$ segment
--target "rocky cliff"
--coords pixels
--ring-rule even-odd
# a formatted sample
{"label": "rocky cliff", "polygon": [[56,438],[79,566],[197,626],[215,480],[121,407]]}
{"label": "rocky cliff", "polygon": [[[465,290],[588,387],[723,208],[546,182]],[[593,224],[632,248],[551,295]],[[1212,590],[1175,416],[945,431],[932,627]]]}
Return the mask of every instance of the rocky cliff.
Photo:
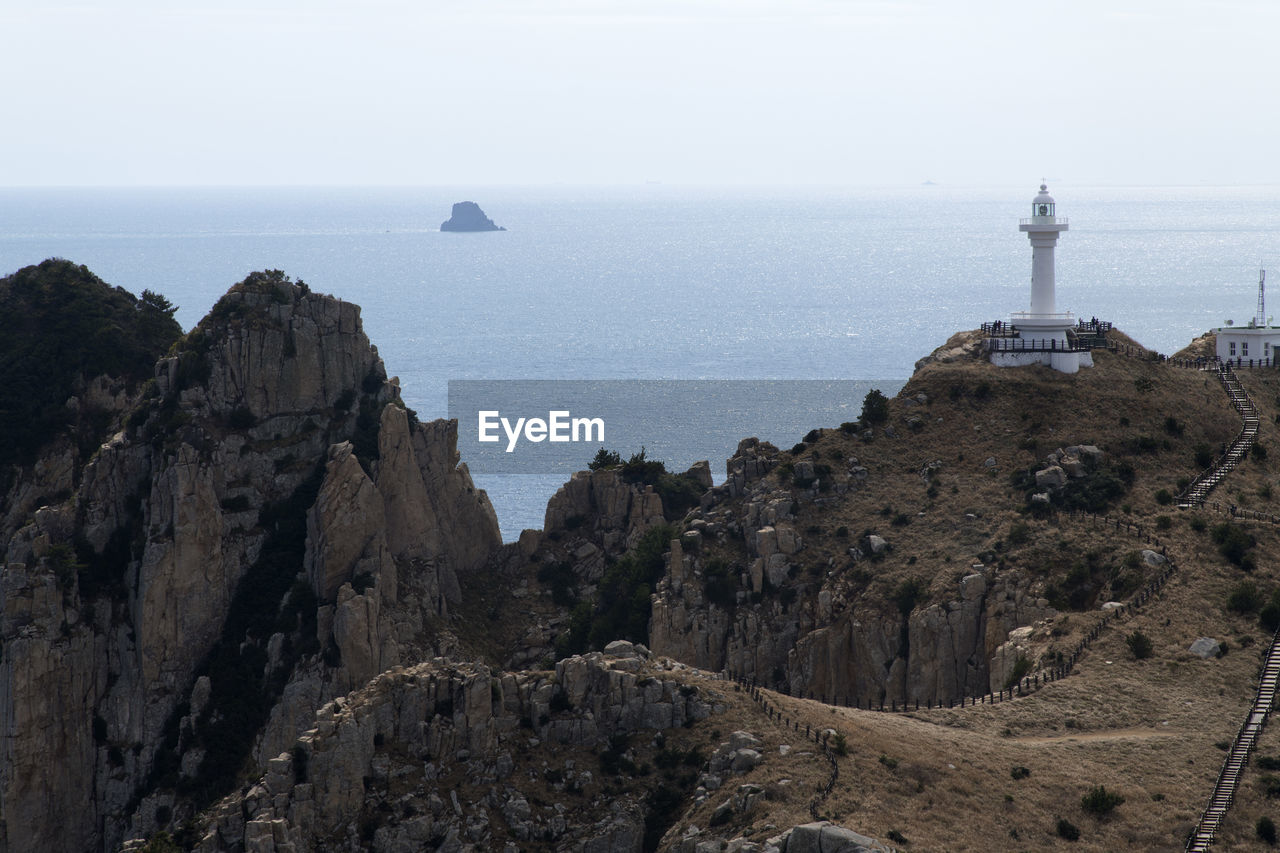
{"label": "rocky cliff", "polygon": [[0,771],[0,848],[80,851],[107,846],[134,832],[177,824],[228,784],[263,743],[271,754],[312,723],[314,708],[394,665],[416,661],[434,642],[426,624],[458,598],[458,575],[481,570],[500,540],[493,510],[458,460],[453,423],[420,424],[399,402],[398,389],[360,328],[359,309],[272,272],[255,274],[233,288],[156,369],[137,407],[78,474],[79,485],[67,499],[34,511],[3,545],[0,707],[7,735]]}
{"label": "rocky cliff", "polygon": [[182,333],[172,316],[176,309],[161,296],[145,291],[141,299],[98,278],[85,267],[53,258],[0,279],[0,437],[0,542],[6,542],[37,508],[66,499],[77,486],[84,465],[128,408],[136,404],[141,384],[152,376],[154,363]]}
{"label": "rocky cliff", "polygon": [[[493,673],[486,667],[440,659],[383,673],[361,690],[323,706],[293,747],[267,762],[268,772],[245,791],[215,808],[196,850],[265,853],[322,849],[399,849],[516,850],[530,844],[563,850],[638,851],[646,831],[645,784],[616,791],[609,775],[639,760],[628,740],[642,730],[649,744],[662,733],[711,716],[715,699],[648,662],[648,651],[619,642],[606,655],[568,658],[557,664],[555,672]],[[596,766],[593,752],[613,757]],[[654,747],[638,742],[633,748],[648,754]]]}

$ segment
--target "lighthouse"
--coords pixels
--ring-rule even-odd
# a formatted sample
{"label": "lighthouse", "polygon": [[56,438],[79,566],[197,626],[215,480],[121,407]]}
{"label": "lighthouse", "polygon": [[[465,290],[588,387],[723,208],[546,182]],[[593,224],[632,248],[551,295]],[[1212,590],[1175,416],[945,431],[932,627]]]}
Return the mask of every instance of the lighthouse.
{"label": "lighthouse", "polygon": [[[1024,315],[1028,318],[1057,319],[1055,299],[1055,264],[1054,253],[1060,234],[1068,229],[1068,219],[1056,217],[1056,200],[1048,193],[1047,185],[1042,183],[1039,192],[1032,202],[1032,217],[1021,220],[1019,230],[1028,235],[1032,248],[1032,280],[1030,310]],[[1069,319],[1070,314],[1061,315]]]}
{"label": "lighthouse", "polygon": [[1093,367],[1092,357],[1087,348],[1077,345],[1068,333],[1075,328],[1075,319],[1070,312],[1059,312],[1056,303],[1055,249],[1061,233],[1069,230],[1068,219],[1057,215],[1056,202],[1043,182],[1032,202],[1031,217],[1020,219],[1019,230],[1028,235],[1032,248],[1032,269],[1030,298],[1028,310],[1011,313],[1006,333],[988,340],[992,362],[1000,366],[1043,364],[1065,373],[1076,373],[1080,367]]}

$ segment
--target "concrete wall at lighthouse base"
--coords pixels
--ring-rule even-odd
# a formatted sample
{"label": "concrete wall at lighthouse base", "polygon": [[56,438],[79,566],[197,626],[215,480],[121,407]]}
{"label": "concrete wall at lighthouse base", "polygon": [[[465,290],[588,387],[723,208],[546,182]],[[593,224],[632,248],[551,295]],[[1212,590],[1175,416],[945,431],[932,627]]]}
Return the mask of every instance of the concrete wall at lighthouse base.
{"label": "concrete wall at lighthouse base", "polygon": [[1091,352],[1084,352],[992,352],[990,356],[992,363],[999,367],[1015,367],[1042,364],[1064,373],[1074,374],[1082,367],[1094,367]]}

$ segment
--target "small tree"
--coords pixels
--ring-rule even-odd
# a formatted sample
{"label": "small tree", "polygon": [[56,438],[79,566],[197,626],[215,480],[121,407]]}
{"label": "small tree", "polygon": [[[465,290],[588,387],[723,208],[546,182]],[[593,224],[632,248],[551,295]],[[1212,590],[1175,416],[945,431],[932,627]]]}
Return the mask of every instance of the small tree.
{"label": "small tree", "polygon": [[877,389],[873,389],[865,396],[861,417],[862,422],[873,424],[880,424],[886,422],[889,417],[888,399]]}
{"label": "small tree", "polygon": [[1056,831],[1059,837],[1073,842],[1079,839],[1080,833],[1076,826],[1064,818],[1059,818],[1056,825]]}
{"label": "small tree", "polygon": [[1139,631],[1136,631],[1126,637],[1126,642],[1135,659],[1142,660],[1151,657],[1153,653],[1153,644],[1150,638],[1146,635]]}
{"label": "small tree", "polygon": [[141,296],[141,301],[144,306],[160,312],[168,317],[172,317],[177,310],[177,306],[173,305],[171,301],[164,296],[148,289],[144,289]]}
{"label": "small tree", "polygon": [[1125,798],[1120,794],[1106,791],[1105,786],[1099,785],[1090,789],[1081,799],[1081,806],[1083,810],[1099,818],[1107,816],[1118,806],[1125,802]]}
{"label": "small tree", "polygon": [[610,451],[602,446],[588,466],[591,471],[620,466],[622,463],[621,455],[614,451]]}

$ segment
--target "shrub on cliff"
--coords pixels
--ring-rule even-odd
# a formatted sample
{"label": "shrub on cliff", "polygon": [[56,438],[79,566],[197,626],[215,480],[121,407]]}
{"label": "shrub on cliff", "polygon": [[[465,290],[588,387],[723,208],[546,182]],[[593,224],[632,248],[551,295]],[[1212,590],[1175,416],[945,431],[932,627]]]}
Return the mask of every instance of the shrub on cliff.
{"label": "shrub on cliff", "polygon": [[621,639],[642,643],[647,642],[651,611],[650,596],[652,590],[665,571],[664,553],[674,533],[673,528],[662,524],[646,532],[637,544],[621,558],[606,568],[598,584],[596,601],[582,600],[573,609],[567,631],[557,640],[558,657],[565,657],[591,650],[601,650],[612,640]]}
{"label": "shrub on cliff", "polygon": [[885,423],[889,417],[889,401],[882,392],[877,389],[872,389],[864,399],[861,420],[866,423],[874,425]]}
{"label": "shrub on cliff", "polygon": [[738,586],[738,578],[731,568],[724,560],[716,559],[707,562],[703,568],[704,584],[704,593],[708,601],[727,610],[735,605]]}
{"label": "shrub on cliff", "polygon": [[1140,631],[1136,631],[1126,637],[1126,643],[1134,657],[1139,660],[1145,659],[1151,657],[1154,649],[1151,639],[1146,635]]}
{"label": "shrub on cliff", "polygon": [[0,444],[0,467],[31,462],[42,445],[53,436],[73,427],[83,448],[97,447],[108,424],[83,407],[77,415],[64,405],[89,380],[104,374],[131,386],[152,376],[155,362],[182,333],[172,314],[176,309],[164,297],[147,290],[140,299],[121,288],[108,285],[83,266],[53,258],[0,279],[0,432],[7,440]]}
{"label": "shrub on cliff", "polygon": [[689,476],[668,472],[663,461],[648,458],[644,446],[623,463],[620,454],[601,447],[589,465],[590,470],[616,468],[624,481],[631,484],[652,486],[662,500],[664,515],[669,522],[684,516],[689,509],[698,506],[704,490],[701,484]]}
{"label": "shrub on cliff", "polygon": [[622,465],[622,460],[619,453],[601,447],[593,459],[588,465],[589,469],[593,471],[607,468],[618,467]]}

